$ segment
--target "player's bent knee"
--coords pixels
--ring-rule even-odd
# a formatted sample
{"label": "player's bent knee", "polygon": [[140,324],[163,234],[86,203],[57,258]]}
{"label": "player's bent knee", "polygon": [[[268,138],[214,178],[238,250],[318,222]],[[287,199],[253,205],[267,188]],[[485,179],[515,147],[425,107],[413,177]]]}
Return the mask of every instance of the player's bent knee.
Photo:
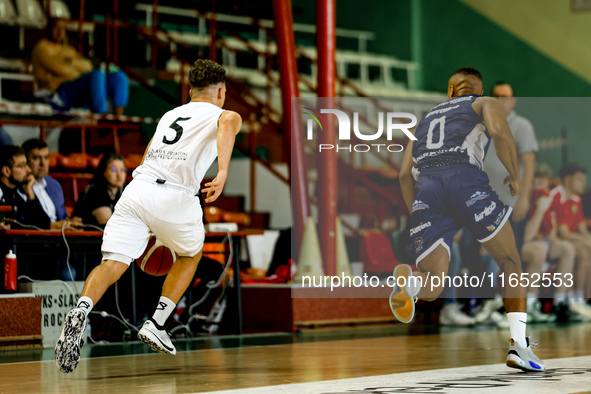
{"label": "player's bent knee", "polygon": [[119,273],[119,271],[122,275],[127,269],[130,265],[117,261],[108,259],[106,260],[102,260],[100,266],[101,267],[105,269],[107,269],[115,273]]}

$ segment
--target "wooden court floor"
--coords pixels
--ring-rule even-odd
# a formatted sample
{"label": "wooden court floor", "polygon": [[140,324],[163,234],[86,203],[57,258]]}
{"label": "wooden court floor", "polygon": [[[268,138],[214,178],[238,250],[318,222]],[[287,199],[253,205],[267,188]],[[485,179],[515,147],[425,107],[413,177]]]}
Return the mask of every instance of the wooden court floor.
{"label": "wooden court floor", "polygon": [[[52,349],[37,351],[0,351],[0,393],[191,393],[240,389],[404,373],[409,372],[504,363],[508,347],[508,332],[482,328],[450,330],[397,324],[386,328],[335,330],[318,330],[291,335],[265,336],[247,336],[240,338],[200,340],[198,348],[189,340],[176,342],[179,353],[175,356],[152,353],[143,343],[123,346],[95,345],[85,348],[83,357],[76,371],[70,374],[60,373],[52,360]],[[591,323],[562,326],[552,325],[536,326],[530,325],[528,330],[539,343],[536,354],[544,360],[577,356],[587,361],[591,355]],[[290,390],[288,386],[280,392],[306,392],[299,389]],[[587,378],[589,385],[577,391],[591,390],[591,378]]]}

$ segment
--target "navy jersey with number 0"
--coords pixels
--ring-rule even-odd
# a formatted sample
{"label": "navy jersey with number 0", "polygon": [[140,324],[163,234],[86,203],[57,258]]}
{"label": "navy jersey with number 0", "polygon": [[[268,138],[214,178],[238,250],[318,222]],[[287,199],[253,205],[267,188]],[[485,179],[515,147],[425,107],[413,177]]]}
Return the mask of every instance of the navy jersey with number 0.
{"label": "navy jersey with number 0", "polygon": [[505,206],[490,186],[488,177],[482,170],[482,164],[491,139],[482,119],[473,109],[472,104],[480,95],[466,95],[451,99],[433,108],[420,122],[415,133],[417,140],[413,142],[413,174],[417,180],[415,187],[415,197],[411,211],[411,227],[410,232],[415,250],[416,265],[440,245],[450,253],[455,233],[462,227],[467,226],[476,239],[484,243],[493,238],[506,223],[511,214],[512,208]]}
{"label": "navy jersey with number 0", "polygon": [[415,134],[416,140],[413,144],[413,160],[415,164],[412,170],[415,180],[422,170],[430,168],[453,164],[471,164],[482,170],[482,165],[490,140],[490,136],[484,124],[482,116],[478,115],[472,107],[472,103],[481,95],[466,95],[451,99],[438,105],[428,112],[418,125]]}

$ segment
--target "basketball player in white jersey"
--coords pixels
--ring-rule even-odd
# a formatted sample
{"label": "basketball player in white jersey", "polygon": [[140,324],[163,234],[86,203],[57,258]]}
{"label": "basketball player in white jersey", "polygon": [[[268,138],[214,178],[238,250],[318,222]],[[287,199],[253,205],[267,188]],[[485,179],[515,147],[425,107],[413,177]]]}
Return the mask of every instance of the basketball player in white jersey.
{"label": "basketball player in white jersey", "polygon": [[121,277],[132,261],[140,256],[145,249],[151,232],[179,256],[165,279],[159,303],[153,316],[145,322],[137,337],[157,351],[174,355],[176,350],[163,326],[192,280],[201,256],[205,233],[202,221],[202,209],[197,196],[202,179],[217,156],[219,169],[216,178],[201,191],[206,194],[205,203],[213,202],[220,196],[226,180],[235,138],[241,127],[241,117],[235,112],[223,110],[226,88],[226,73],[221,66],[211,60],[197,60],[189,75],[191,101],[164,114],[145,153],[143,163],[133,172],[133,180],[126,188],[105,228],[102,247],[103,261],[88,276],[76,308],[70,311],[65,319],[63,330],[55,348],[56,363],[62,373],[72,372],[78,364],[88,315],[107,289]]}

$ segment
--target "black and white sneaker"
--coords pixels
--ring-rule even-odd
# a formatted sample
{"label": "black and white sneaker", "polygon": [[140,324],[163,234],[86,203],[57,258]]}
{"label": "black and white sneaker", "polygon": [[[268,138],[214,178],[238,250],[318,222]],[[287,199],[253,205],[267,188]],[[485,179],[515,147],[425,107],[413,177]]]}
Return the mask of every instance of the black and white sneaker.
{"label": "black and white sneaker", "polygon": [[532,352],[532,347],[537,347],[537,342],[530,343],[529,338],[526,337],[527,347],[520,346],[517,342],[510,338],[510,347],[507,358],[506,364],[508,367],[515,368],[528,372],[534,371],[537,372],[541,372],[545,371],[545,364]]}
{"label": "black and white sneaker", "polygon": [[152,348],[152,350],[173,355],[176,355],[176,350],[164,328],[156,323],[151,317],[143,325],[138,334],[138,339],[147,344]]}
{"label": "black and white sneaker", "polygon": [[77,308],[72,310],[66,315],[62,331],[55,348],[55,361],[60,371],[64,373],[70,373],[76,368],[80,360],[80,352],[84,342],[83,338],[86,328],[87,322],[86,313],[83,309]]}

